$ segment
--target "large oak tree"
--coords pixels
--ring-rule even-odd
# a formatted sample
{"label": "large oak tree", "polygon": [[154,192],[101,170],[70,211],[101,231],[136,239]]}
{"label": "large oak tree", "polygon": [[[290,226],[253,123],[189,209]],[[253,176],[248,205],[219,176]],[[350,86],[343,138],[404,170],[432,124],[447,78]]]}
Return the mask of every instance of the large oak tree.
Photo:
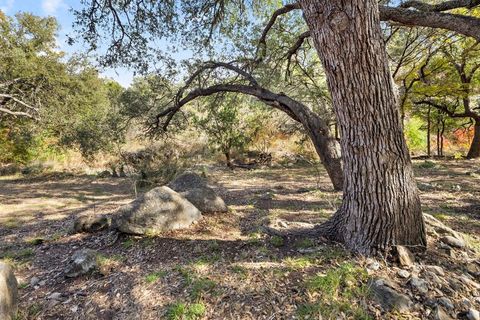
{"label": "large oak tree", "polygon": [[[380,20],[394,21],[406,25],[416,25],[451,30],[480,40],[480,21],[474,17],[447,12],[459,8],[470,8],[480,5],[479,1],[452,0],[435,6],[417,1],[408,1],[399,7],[379,6],[375,0],[337,0],[333,1],[301,0],[274,12],[277,16],[296,9],[302,9],[309,30],[303,37],[311,36],[325,70],[340,131],[344,170],[343,203],[337,213],[318,230],[333,239],[342,242],[353,251],[366,254],[387,250],[390,246],[399,244],[423,247],[427,244],[417,189],[413,177],[412,168],[402,130],[393,83],[389,70],[385,46],[380,27]],[[220,21],[235,8],[245,9],[244,1],[186,1],[177,5],[170,1],[146,1],[134,0],[118,2],[95,0],[85,1],[85,9],[78,13],[80,25],[86,33],[86,39],[95,46],[102,28],[111,31],[112,42],[106,53],[104,62],[112,64],[126,63],[143,67],[147,64],[143,58],[149,50],[148,40],[158,37],[165,37],[179,28],[187,41],[196,38],[189,34],[189,30],[206,30],[204,35],[211,38]],[[194,27],[188,29],[181,25],[184,21]],[[141,57],[131,52],[141,52]],[[180,12],[180,19],[174,17]],[[245,19],[236,19],[244,23]]]}

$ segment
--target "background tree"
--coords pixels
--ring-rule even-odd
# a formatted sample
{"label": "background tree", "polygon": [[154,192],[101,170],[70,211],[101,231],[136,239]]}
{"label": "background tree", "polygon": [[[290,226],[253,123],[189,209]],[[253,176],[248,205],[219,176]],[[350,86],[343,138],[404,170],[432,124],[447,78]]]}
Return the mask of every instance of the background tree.
{"label": "background tree", "polygon": [[54,18],[42,18],[26,13],[17,14],[14,18],[6,16],[0,12],[0,75],[0,143],[4,151],[0,160],[4,162],[17,162],[25,164],[32,159],[62,153],[64,148],[77,148],[86,158],[91,158],[101,150],[109,150],[114,142],[122,139],[123,132],[115,126],[120,122],[115,110],[116,98],[122,90],[119,86],[100,78],[98,73],[84,57],[74,57],[65,61],[64,54],[56,46],[55,36],[58,26]]}
{"label": "background tree", "polygon": [[209,141],[209,145],[224,155],[228,167],[233,168],[232,159],[232,151],[235,150],[243,151],[254,138],[258,125],[258,121],[255,117],[248,116],[248,108],[242,98],[237,95],[227,94],[222,94],[203,100],[206,100],[194,115],[193,120],[194,125],[204,131],[207,135]]}

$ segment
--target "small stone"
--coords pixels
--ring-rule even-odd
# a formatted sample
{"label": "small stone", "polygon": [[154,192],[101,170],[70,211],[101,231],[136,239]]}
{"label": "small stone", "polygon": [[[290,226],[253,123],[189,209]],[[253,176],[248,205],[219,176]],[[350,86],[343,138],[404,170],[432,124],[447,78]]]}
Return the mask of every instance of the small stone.
{"label": "small stone", "polygon": [[374,261],[372,262],[367,265],[367,269],[369,270],[376,271],[380,269],[380,264],[376,261]]}
{"label": "small stone", "polygon": [[412,277],[410,280],[410,284],[414,289],[423,294],[426,294],[428,291],[428,286],[426,281],[420,278],[416,277]]}
{"label": "small stone", "polygon": [[429,266],[425,266],[425,269],[436,274],[436,275],[443,276],[445,275],[445,273],[442,267],[438,266],[428,265]]}
{"label": "small stone", "polygon": [[480,284],[471,279],[465,275],[461,275],[459,278],[460,281],[469,286],[476,289],[480,289]]}
{"label": "small stone", "polygon": [[453,310],[454,308],[454,306],[451,300],[450,299],[445,297],[442,297],[438,299],[438,303],[442,306],[449,310]]}
{"label": "small stone", "polygon": [[37,285],[38,283],[39,285],[40,279],[37,277],[35,276],[31,278],[30,281],[30,285],[33,287]]}
{"label": "small stone", "polygon": [[62,294],[58,292],[55,292],[51,294],[46,298],[49,300],[54,300],[61,301],[62,299]]}
{"label": "small stone", "polygon": [[75,252],[72,256],[70,263],[65,272],[65,276],[70,278],[75,277],[86,274],[95,268],[97,264],[96,261],[97,254],[94,250],[88,249],[83,249]]}
{"label": "small stone", "polygon": [[443,243],[444,243],[449,245],[453,247],[460,248],[464,248],[466,245],[464,240],[451,236],[445,236],[440,239]]}
{"label": "small stone", "polygon": [[471,307],[472,305],[472,304],[469,299],[465,298],[464,297],[461,301],[461,302],[467,309]]}
{"label": "small stone", "polygon": [[436,320],[453,320],[453,319],[447,312],[443,310],[443,308],[439,306],[437,306],[433,313],[433,319]]}
{"label": "small stone", "polygon": [[396,248],[397,253],[400,264],[400,265],[405,266],[411,266],[414,264],[415,260],[415,258],[408,248],[405,247],[405,246],[398,245]]}
{"label": "small stone", "polygon": [[478,310],[471,308],[470,308],[467,314],[467,318],[470,320],[480,320],[480,312]]}
{"label": "small stone", "polygon": [[40,286],[45,286],[46,285],[46,281],[44,280],[41,281],[37,284]]}
{"label": "small stone", "polygon": [[442,287],[445,283],[441,278],[434,273],[427,270],[425,274],[427,277],[435,287]]}
{"label": "small stone", "polygon": [[396,310],[400,312],[408,312],[413,308],[413,304],[409,297],[403,294],[384,284],[389,281],[387,281],[384,279],[378,279],[371,282],[370,286],[374,295],[374,299],[381,305],[384,310],[388,311],[392,310]]}
{"label": "small stone", "polygon": [[409,277],[410,275],[410,273],[408,271],[401,269],[397,272],[397,274],[400,278],[404,278],[405,279]]}
{"label": "small stone", "polygon": [[466,267],[467,272],[473,275],[474,276],[480,276],[480,264],[476,262],[471,262],[467,264]]}

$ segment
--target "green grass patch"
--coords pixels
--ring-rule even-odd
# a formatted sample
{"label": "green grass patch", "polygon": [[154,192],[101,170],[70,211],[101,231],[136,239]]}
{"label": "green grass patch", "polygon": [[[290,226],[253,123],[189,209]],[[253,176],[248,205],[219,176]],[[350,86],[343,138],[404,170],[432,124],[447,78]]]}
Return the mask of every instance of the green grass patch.
{"label": "green grass patch", "polygon": [[145,276],[145,281],[150,284],[156,282],[160,279],[165,277],[167,274],[167,272],[162,270],[160,271],[156,271],[149,274]]}
{"label": "green grass patch", "polygon": [[122,244],[122,246],[126,249],[130,249],[128,248],[134,247],[132,246],[136,243],[135,242],[132,238],[129,238],[125,240]]}
{"label": "green grass patch", "polygon": [[34,237],[36,238],[30,238],[25,241],[28,244],[34,246],[36,246],[44,243],[45,239],[38,237]]}
{"label": "green grass patch", "polygon": [[170,305],[167,310],[167,320],[194,320],[199,319],[205,314],[206,308],[202,303],[186,304],[181,302],[177,302]]}
{"label": "green grass patch", "polygon": [[417,165],[418,168],[425,169],[432,169],[436,167],[437,166],[435,162],[427,160],[425,160]]}
{"label": "green grass patch", "polygon": [[368,314],[357,302],[365,300],[369,294],[367,283],[368,275],[364,269],[356,267],[349,263],[345,263],[337,268],[331,269],[325,274],[318,274],[308,279],[305,284],[308,291],[320,293],[320,300],[315,302],[306,304],[299,307],[298,314],[301,319],[316,318],[320,316],[326,319],[336,319],[339,313],[344,313],[348,318],[359,319],[372,319]]}
{"label": "green grass patch", "polygon": [[208,278],[200,278],[193,280],[193,281],[191,285],[191,290],[190,295],[192,299],[196,301],[200,299],[205,293],[208,293],[213,291],[217,285],[214,281]]}
{"label": "green grass patch", "polygon": [[20,226],[20,221],[17,219],[13,218],[9,218],[1,224],[8,229],[12,229],[16,228]]}
{"label": "green grass patch", "polygon": [[283,260],[283,262],[288,268],[292,270],[296,270],[303,269],[309,267],[314,264],[315,258],[308,256],[305,256],[301,257],[296,257],[298,258],[288,257]]}
{"label": "green grass patch", "polygon": [[238,265],[235,265],[231,266],[231,271],[238,275],[242,278],[246,278],[248,274],[248,270],[244,267]]}
{"label": "green grass patch", "polygon": [[269,239],[269,243],[274,246],[277,247],[282,247],[284,244],[284,239],[282,237],[278,236],[273,236]]}
{"label": "green grass patch", "polygon": [[310,248],[315,246],[315,242],[312,240],[307,238],[305,239],[300,240],[294,243],[295,247],[301,249],[305,249]]}

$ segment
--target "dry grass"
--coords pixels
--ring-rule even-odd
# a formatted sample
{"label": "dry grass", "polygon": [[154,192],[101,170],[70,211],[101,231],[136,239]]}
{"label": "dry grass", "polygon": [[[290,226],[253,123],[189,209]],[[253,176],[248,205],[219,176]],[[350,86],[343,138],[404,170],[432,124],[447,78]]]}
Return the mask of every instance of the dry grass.
{"label": "dry grass", "polygon": [[[21,286],[21,319],[269,319],[316,318],[320,312],[327,319],[340,311],[351,318],[370,318],[372,314],[365,304],[366,293],[350,286],[355,282],[355,288],[363,288],[365,281],[361,268],[364,261],[351,256],[340,247],[322,243],[317,239],[277,238],[265,236],[259,229],[266,220],[274,217],[292,221],[320,223],[333,213],[341,201],[341,194],[333,191],[324,172],[319,176],[314,168],[269,169],[250,171],[233,171],[212,168],[207,173],[231,208],[228,214],[210,215],[192,229],[163,235],[159,237],[134,237],[122,236],[112,245],[113,234],[108,232],[91,235],[70,235],[67,230],[77,215],[112,212],[119,205],[134,198],[129,180],[66,176],[31,179],[11,178],[0,181],[0,254],[16,267]],[[421,162],[415,163],[418,181],[436,186],[421,192],[424,210],[437,216],[453,227],[467,234],[470,243],[479,245],[480,223],[480,178],[465,173],[476,170],[478,163],[465,161],[457,162],[437,162],[433,167],[424,167]],[[100,271],[77,279],[65,279],[62,274],[66,260],[74,250],[84,247],[95,249],[102,254],[99,262],[102,267]],[[61,292],[65,298],[63,302],[55,305],[45,298],[53,292]],[[45,281],[44,285],[34,288],[27,284],[34,275]]]}

